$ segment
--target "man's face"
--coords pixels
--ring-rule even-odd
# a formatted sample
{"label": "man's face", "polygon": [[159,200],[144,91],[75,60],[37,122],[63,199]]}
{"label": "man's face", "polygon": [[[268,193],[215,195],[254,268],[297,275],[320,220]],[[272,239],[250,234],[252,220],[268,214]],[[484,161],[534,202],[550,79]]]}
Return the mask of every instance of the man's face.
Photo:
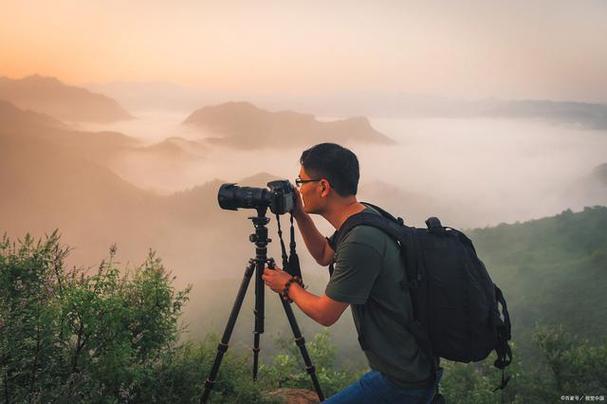
{"label": "man's face", "polygon": [[323,205],[322,190],[321,192],[319,178],[313,177],[308,174],[302,166],[299,172],[299,177],[303,182],[298,189],[301,194],[304,206],[304,211],[309,214],[313,213],[317,214],[321,213]]}

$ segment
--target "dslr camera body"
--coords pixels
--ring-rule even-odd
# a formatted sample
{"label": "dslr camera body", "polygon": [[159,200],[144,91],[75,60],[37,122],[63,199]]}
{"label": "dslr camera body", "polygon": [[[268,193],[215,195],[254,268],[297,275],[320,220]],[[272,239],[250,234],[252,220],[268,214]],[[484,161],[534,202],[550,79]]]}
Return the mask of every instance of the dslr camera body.
{"label": "dslr camera body", "polygon": [[266,183],[268,188],[242,187],[238,186],[234,183],[222,184],[218,192],[218,201],[221,208],[227,210],[238,210],[238,208],[246,208],[261,209],[269,207],[272,213],[280,215],[290,212],[294,209],[295,203],[295,195],[292,184],[287,180],[277,180]]}

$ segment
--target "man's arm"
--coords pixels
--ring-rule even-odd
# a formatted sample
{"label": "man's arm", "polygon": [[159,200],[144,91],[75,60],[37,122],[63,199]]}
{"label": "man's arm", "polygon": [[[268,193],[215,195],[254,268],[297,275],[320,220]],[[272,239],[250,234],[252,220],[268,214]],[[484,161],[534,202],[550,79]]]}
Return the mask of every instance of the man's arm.
{"label": "man's arm", "polygon": [[327,266],[333,261],[334,252],[331,248],[326,238],[319,232],[309,214],[303,212],[295,217],[301,234],[307,248],[310,253],[319,265],[323,266]]}
{"label": "man's arm", "polygon": [[[297,305],[303,312],[317,322],[325,326],[329,326],[336,322],[348,306],[348,303],[339,302],[332,299],[325,295],[317,296],[308,292],[296,283],[291,283],[288,290],[288,295]],[[262,278],[266,284],[275,292],[282,293],[288,280],[291,279],[291,275],[279,268],[273,269],[265,268]]]}
{"label": "man's arm", "polygon": [[348,306],[348,304],[334,300],[325,295],[317,296],[307,291],[297,284],[292,284],[289,288],[289,296],[306,315],[322,325],[327,327],[333,325],[340,317]]}

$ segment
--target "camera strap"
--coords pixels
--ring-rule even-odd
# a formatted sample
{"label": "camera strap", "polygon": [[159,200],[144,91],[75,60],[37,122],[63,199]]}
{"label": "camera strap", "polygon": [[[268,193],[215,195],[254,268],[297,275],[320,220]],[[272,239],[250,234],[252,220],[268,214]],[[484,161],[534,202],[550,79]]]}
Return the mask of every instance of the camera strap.
{"label": "camera strap", "polygon": [[290,248],[289,255],[287,255],[286,247],[282,235],[282,231],[280,221],[280,215],[276,214],[277,225],[278,229],[278,234],[280,241],[282,256],[282,262],[284,270],[293,276],[296,276],[303,280],[301,270],[299,259],[296,251],[296,247],[293,215],[290,213]]}

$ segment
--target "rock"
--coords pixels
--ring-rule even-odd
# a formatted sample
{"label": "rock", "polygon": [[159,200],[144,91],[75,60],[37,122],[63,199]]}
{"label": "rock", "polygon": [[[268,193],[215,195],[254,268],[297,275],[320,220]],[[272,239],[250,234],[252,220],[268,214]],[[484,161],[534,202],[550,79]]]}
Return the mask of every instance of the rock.
{"label": "rock", "polygon": [[281,388],[267,394],[271,398],[277,399],[281,402],[285,404],[303,404],[320,403],[318,396],[315,391],[305,389],[289,388]]}

